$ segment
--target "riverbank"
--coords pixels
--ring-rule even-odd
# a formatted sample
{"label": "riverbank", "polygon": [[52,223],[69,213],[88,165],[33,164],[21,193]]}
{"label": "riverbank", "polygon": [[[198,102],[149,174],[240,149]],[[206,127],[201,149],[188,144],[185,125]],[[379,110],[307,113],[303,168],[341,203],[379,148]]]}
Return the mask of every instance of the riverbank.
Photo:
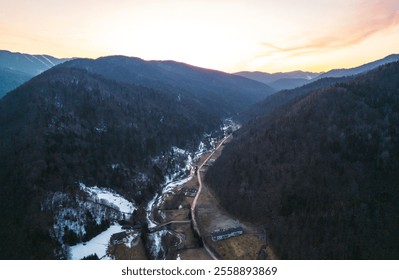
{"label": "riverbank", "polygon": [[[262,228],[243,221],[239,221],[227,213],[219,204],[212,192],[201,180],[208,166],[221,155],[224,145],[215,145],[219,146],[217,150],[207,152],[201,155],[196,162],[196,166],[201,168],[191,173],[189,178],[185,178],[175,183],[175,185],[162,194],[164,198],[156,200],[159,202],[154,204],[151,212],[152,224],[154,228],[158,225],[157,230],[163,234],[156,233],[160,241],[158,245],[162,247],[165,259],[199,260],[206,259],[255,259],[267,257],[269,259],[275,259],[273,251],[266,245],[265,234]],[[244,233],[240,236],[215,242],[211,238],[211,233],[218,229],[231,227],[239,225],[243,227]],[[194,229],[193,224],[183,223],[178,223],[192,218],[192,209],[195,208],[195,218],[197,222],[199,236]],[[197,193],[202,185],[201,191],[198,196]],[[164,227],[158,228],[163,224],[168,224]],[[196,205],[193,206],[196,197]],[[231,137],[225,141],[230,141]]]}

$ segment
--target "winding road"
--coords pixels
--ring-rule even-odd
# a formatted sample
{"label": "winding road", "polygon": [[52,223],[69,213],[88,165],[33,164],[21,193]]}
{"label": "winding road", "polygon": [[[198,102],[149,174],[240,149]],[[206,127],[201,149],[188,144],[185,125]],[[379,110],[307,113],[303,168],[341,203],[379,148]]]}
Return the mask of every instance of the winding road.
{"label": "winding road", "polygon": [[198,235],[202,240],[205,249],[208,253],[214,260],[220,259],[216,257],[206,244],[204,237],[203,239],[202,237],[198,227],[198,223],[197,222],[195,209],[197,204],[198,199],[201,193],[203,187],[201,175],[201,172],[200,172],[203,167],[210,159],[214,154],[217,150],[218,151],[223,144],[231,135],[228,135],[223,139],[215,149],[204,161],[199,167],[197,173],[198,180],[199,184],[199,188],[191,206],[191,212],[193,224],[194,229]]}

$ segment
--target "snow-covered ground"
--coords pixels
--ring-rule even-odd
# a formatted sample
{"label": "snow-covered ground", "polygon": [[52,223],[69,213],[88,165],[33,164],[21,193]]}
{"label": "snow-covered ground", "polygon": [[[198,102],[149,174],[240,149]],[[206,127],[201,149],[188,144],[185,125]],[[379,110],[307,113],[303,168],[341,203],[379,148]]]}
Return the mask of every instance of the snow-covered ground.
{"label": "snow-covered ground", "polygon": [[107,258],[106,253],[109,243],[111,236],[114,234],[122,231],[120,225],[111,225],[107,230],[101,233],[89,241],[85,243],[80,243],[74,246],[71,246],[70,249],[68,259],[79,260],[83,258],[92,254],[96,254],[101,259]]}
{"label": "snow-covered ground", "polygon": [[[79,259],[92,254],[97,254],[98,257],[103,259],[107,258],[106,253],[111,236],[116,233],[123,231],[120,225],[112,225],[106,230],[85,243],[80,243],[74,246],[70,247],[70,250],[68,258],[73,259]],[[134,204],[112,190],[104,188],[100,188],[96,186],[92,187],[88,187],[84,184],[80,182],[80,188],[89,195],[92,200],[98,203],[103,204],[116,210],[128,217],[138,208]],[[127,240],[126,246],[130,247],[135,236],[130,236]]]}
{"label": "snow-covered ground", "polygon": [[[127,200],[119,194],[109,189],[96,187],[88,187],[80,182],[80,189],[88,195],[77,192],[73,194],[69,193],[57,192],[49,194],[47,198],[41,203],[42,211],[48,211],[53,213],[53,226],[49,234],[62,245],[62,249],[57,254],[64,257],[68,254],[66,250],[68,247],[64,242],[64,238],[67,231],[71,231],[75,233],[77,238],[84,239],[86,234],[87,224],[94,222],[98,225],[105,221],[113,222],[122,219],[129,219],[136,207],[134,203]],[[108,238],[107,242],[102,240],[101,244],[108,244],[109,239],[115,229],[115,226],[112,227],[95,237],[94,240]],[[72,247],[88,250],[91,245],[85,247],[82,243]],[[74,258],[78,258],[85,257],[75,253]],[[117,231],[122,231],[119,225]],[[96,254],[100,257],[104,255]]]}
{"label": "snow-covered ground", "polygon": [[[111,225],[107,230],[101,233],[89,241],[85,243],[80,243],[69,248],[69,254],[68,259],[75,260],[79,260],[85,257],[90,255],[95,254],[101,259],[112,259],[107,253],[107,249],[109,245],[111,236],[116,233],[122,232],[121,225]],[[138,239],[141,233],[138,232],[132,232],[126,237],[125,242],[126,247],[131,248],[135,245],[132,243]]]}
{"label": "snow-covered ground", "polygon": [[105,203],[111,207],[113,207],[123,213],[129,215],[133,213],[137,208],[134,204],[115,192],[109,189],[104,188],[100,188],[96,186],[92,187],[88,187],[82,183],[80,183],[80,188],[84,191],[89,194],[90,197],[96,201],[98,200],[101,203]]}

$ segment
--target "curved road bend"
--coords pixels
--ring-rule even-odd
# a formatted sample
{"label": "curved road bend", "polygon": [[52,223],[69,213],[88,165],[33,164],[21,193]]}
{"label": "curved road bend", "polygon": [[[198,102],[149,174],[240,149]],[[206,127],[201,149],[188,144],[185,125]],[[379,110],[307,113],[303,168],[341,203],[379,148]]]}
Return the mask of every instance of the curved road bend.
{"label": "curved road bend", "polygon": [[208,253],[214,260],[218,260],[218,259],[212,252],[206,244],[204,239],[201,235],[199,230],[196,218],[195,208],[200,194],[202,190],[202,184],[201,173],[200,171],[202,168],[209,160],[214,154],[223,144],[231,135],[228,135],[222,140],[216,148],[205,160],[199,167],[197,171],[197,175],[199,184],[199,188],[197,193],[193,201],[191,208],[191,212],[194,230],[196,231],[199,237],[201,237],[203,244],[205,249]]}

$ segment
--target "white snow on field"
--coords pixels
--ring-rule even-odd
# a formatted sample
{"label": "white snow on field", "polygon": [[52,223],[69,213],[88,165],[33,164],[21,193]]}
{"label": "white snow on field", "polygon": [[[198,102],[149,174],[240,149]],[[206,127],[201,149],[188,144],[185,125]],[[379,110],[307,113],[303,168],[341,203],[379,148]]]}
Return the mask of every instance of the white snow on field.
{"label": "white snow on field", "polygon": [[92,199],[99,200],[100,203],[105,203],[114,208],[119,209],[119,211],[129,215],[133,213],[133,211],[137,209],[137,207],[131,202],[130,202],[120,195],[113,191],[105,188],[100,188],[96,186],[92,187],[88,187],[82,183],[80,183],[80,188],[84,191],[89,194]]}
{"label": "white snow on field", "polygon": [[101,259],[106,255],[106,251],[108,247],[111,236],[114,234],[122,231],[120,225],[111,225],[107,230],[101,233],[83,245],[85,243],[80,243],[76,245],[70,247],[70,252],[69,259],[75,260],[79,260],[83,258],[92,254],[96,254]]}

